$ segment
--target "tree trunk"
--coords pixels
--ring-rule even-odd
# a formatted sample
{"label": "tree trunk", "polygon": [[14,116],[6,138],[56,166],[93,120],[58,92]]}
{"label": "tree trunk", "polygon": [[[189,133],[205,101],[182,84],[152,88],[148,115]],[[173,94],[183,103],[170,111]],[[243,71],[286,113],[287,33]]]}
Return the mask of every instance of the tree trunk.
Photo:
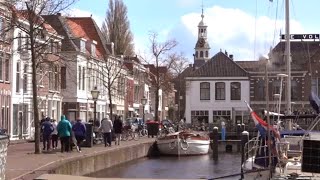
{"label": "tree trunk", "polygon": [[156,87],[155,94],[155,121],[159,121],[160,120],[159,117],[159,111],[158,113],[159,105],[159,89],[160,88]]}
{"label": "tree trunk", "polygon": [[[37,154],[41,153],[40,150],[40,124],[39,119],[38,102],[37,84],[36,63],[37,65],[35,54],[34,44],[33,33],[30,33],[31,54],[32,70],[32,80],[33,102],[33,111],[34,117],[33,115],[34,120],[35,132],[35,154]],[[32,28],[30,28],[31,31],[29,32],[32,32]]]}
{"label": "tree trunk", "polygon": [[112,99],[111,86],[107,86],[109,87],[108,90],[109,102],[110,114],[110,118],[113,122],[113,112]]}

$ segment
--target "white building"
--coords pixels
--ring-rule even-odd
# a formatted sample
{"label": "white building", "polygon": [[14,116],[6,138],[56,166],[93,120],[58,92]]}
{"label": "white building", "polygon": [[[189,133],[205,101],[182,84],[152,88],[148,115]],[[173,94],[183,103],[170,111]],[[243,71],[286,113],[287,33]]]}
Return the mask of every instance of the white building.
{"label": "white building", "polygon": [[[15,23],[21,25],[14,28],[13,34],[14,40],[13,40],[12,73],[12,109],[10,138],[14,139],[29,138],[33,136],[34,123],[33,116],[33,98],[31,57],[30,44],[30,39],[29,34],[25,32],[24,27],[28,26],[28,20],[21,18]],[[61,107],[62,97],[60,91],[60,59],[58,55],[60,51],[62,36],[58,35],[56,31],[48,24],[44,23],[44,24],[35,24],[35,29],[37,29],[36,35],[34,39],[35,43],[34,47],[37,49],[35,56],[37,64],[37,77],[36,77],[38,97],[37,96],[38,103],[39,115],[40,121],[45,115],[53,119],[58,119],[61,114]],[[21,14],[24,12],[16,12]],[[16,28],[21,26],[23,28]]]}
{"label": "white building", "polygon": [[193,70],[187,78],[186,76],[186,109],[185,111],[186,123],[200,123],[204,121],[206,123],[212,124],[220,127],[221,121],[225,121],[227,125],[232,125],[243,122],[243,118],[249,112],[244,101],[250,101],[250,85],[249,76],[247,72],[233,61],[233,56],[226,53],[220,52],[218,53],[209,60],[209,51],[210,47],[207,40],[207,27],[203,21],[204,15],[202,14],[202,19],[198,26],[198,39],[195,48],[195,56]]}

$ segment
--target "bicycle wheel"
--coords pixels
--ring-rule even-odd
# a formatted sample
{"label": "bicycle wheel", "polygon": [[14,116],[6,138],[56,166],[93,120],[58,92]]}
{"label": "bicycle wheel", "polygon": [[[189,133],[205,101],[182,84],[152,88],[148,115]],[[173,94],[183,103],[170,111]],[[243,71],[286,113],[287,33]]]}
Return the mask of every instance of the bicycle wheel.
{"label": "bicycle wheel", "polygon": [[121,140],[123,141],[127,141],[129,136],[128,132],[126,131],[127,132],[123,132],[121,136]]}
{"label": "bicycle wheel", "polygon": [[140,136],[138,132],[136,131],[131,133],[132,139],[137,141],[138,139],[139,141]]}

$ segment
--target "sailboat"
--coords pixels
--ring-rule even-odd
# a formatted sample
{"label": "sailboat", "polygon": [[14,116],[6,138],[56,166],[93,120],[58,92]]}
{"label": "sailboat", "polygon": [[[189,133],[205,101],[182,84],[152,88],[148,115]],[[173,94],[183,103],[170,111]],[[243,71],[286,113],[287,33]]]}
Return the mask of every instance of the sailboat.
{"label": "sailboat", "polygon": [[[286,102],[288,113],[284,116],[280,114],[280,110],[274,115],[279,117],[276,125],[271,125],[270,120],[269,103],[269,98],[267,92],[267,123],[255,114],[255,113],[247,103],[251,116],[255,123],[256,127],[259,131],[257,136],[249,141],[245,146],[244,156],[245,160],[242,165],[243,175],[244,179],[257,179],[261,180],[276,179],[320,179],[320,174],[319,161],[315,162],[320,152],[320,140],[315,140],[315,138],[319,138],[320,136],[311,132],[320,121],[320,100],[318,96],[312,92],[309,99],[311,105],[317,114],[314,118],[313,122],[308,129],[295,134],[295,136],[288,135],[293,133],[298,130],[293,130],[292,120],[294,116],[291,113],[291,63],[289,17],[289,0],[285,0],[286,16],[286,33],[285,37],[286,43],[286,47],[285,51],[287,66],[287,95]],[[280,131],[280,115],[282,120],[287,118],[288,124],[287,134],[283,133],[286,131]],[[296,145],[299,149],[292,150],[292,145]],[[281,105],[279,102],[279,110]]]}

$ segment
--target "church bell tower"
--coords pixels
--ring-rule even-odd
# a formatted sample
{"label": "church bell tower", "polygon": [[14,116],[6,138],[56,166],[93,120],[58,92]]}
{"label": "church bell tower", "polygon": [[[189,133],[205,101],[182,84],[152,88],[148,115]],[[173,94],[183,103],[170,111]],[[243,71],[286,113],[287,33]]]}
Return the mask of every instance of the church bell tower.
{"label": "church bell tower", "polygon": [[197,42],[195,46],[194,60],[194,64],[196,67],[200,67],[201,66],[210,59],[210,55],[209,50],[210,52],[210,47],[207,38],[207,26],[204,22],[204,18],[203,7],[202,8],[201,21],[199,22],[198,27],[198,38]]}

